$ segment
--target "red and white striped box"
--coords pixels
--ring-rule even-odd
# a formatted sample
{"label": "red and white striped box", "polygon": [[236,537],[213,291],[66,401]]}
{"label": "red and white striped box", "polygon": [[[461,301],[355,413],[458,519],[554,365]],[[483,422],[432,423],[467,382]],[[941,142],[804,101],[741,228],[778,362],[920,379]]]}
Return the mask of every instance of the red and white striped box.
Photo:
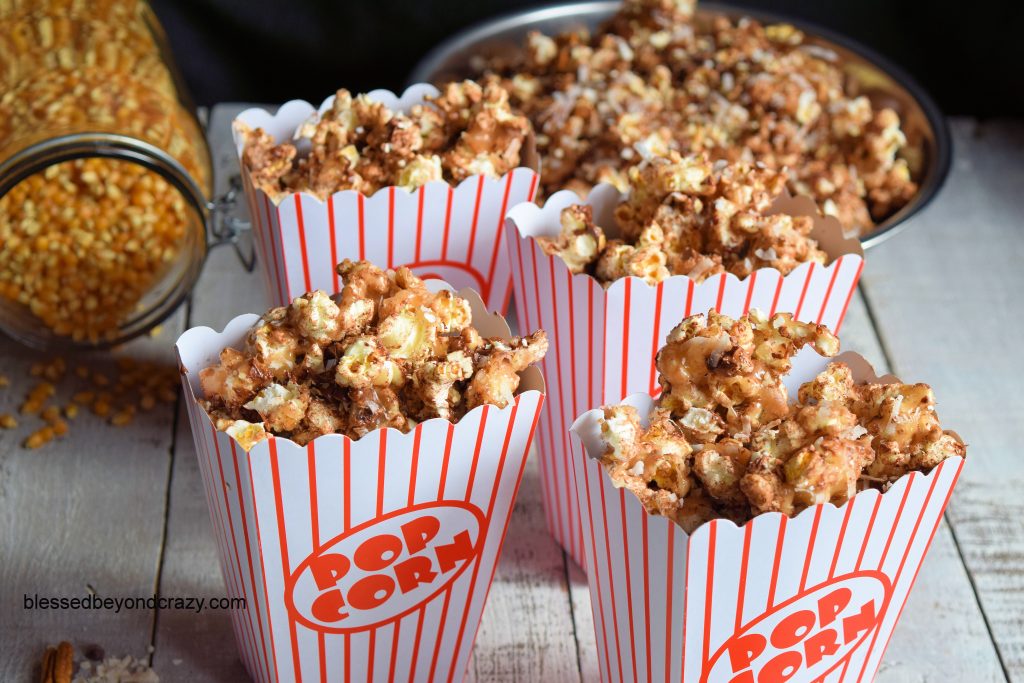
{"label": "red and white striped box", "polygon": [[550,532],[577,563],[583,566],[582,540],[569,461],[568,426],[587,407],[614,403],[634,392],[655,393],[659,390],[654,360],[669,331],[684,317],[713,309],[736,317],[755,307],[767,312],[792,311],[799,320],[819,322],[838,332],[863,267],[863,252],[857,239],[845,239],[838,221],[822,217],[808,198],[781,197],[773,206],[773,211],[814,217],[814,235],[831,259],[830,265],[804,264],[784,277],[774,269],[759,269],[743,281],[728,273],[697,283],[685,276],[673,276],[654,287],[635,277],[620,279],[606,288],[587,274],[572,275],[561,258],[544,253],[534,237],[558,235],[560,211],[568,205],[581,202],[592,206],[596,224],[616,228],[613,210],[623,197],[611,185],[598,185],[584,201],[568,190],[552,195],[543,207],[525,203],[510,210],[506,232],[519,324],[530,330],[539,326],[547,331],[552,346],[542,365],[548,388],[548,401],[540,422],[537,441],[547,522]]}
{"label": "red and white striped box", "polygon": [[[412,192],[392,185],[368,196],[352,189],[336,192],[324,201],[309,193],[295,193],[275,199],[255,187],[243,167],[242,178],[254,232],[254,240],[270,303],[276,306],[286,305],[294,298],[317,288],[331,293],[340,289],[335,267],[342,259],[369,260],[382,267],[408,266],[421,278],[440,278],[459,288],[470,287],[481,293],[488,310],[506,312],[511,294],[511,275],[502,245],[505,213],[516,204],[533,201],[538,181],[536,156],[529,143],[525,152],[525,165],[497,178],[476,174],[453,186],[441,181],[431,182]],[[329,110],[334,100],[333,94],[317,108],[308,102],[295,100],[282,105],[275,114],[259,108],[245,110],[234,120],[251,128],[262,128],[278,142],[291,140],[296,129],[314,113]],[[406,111],[439,91],[429,84],[415,84],[399,96],[387,90],[372,90],[368,96],[395,111]],[[235,124],[233,134],[239,160],[244,148],[244,139]]]}
{"label": "red and white striped box", "polygon": [[[963,458],[949,458],[928,474],[913,472],[896,481],[884,494],[870,489],[859,493],[843,506],[817,505],[790,519],[776,512],[759,515],[741,527],[724,519],[707,522],[690,535],[665,517],[650,515],[632,493],[614,486],[600,462],[599,409],[582,415],[571,428],[572,462],[580,510],[602,681],[680,681],[696,683],[782,681],[790,683],[872,681],[964,464]],[[791,394],[828,362],[805,348],[802,367],[790,375]],[[876,380],[866,361],[852,353],[838,357],[852,366],[856,379]],[[625,400],[646,415],[654,399],[638,393]]]}
{"label": "red and white striped box", "polygon": [[[202,326],[185,332],[176,343],[188,411],[228,595],[246,599],[246,608],[231,612],[234,631],[243,663],[254,681],[462,681],[508,524],[543,400],[543,381],[536,367],[525,371],[515,402],[505,408],[478,406],[455,424],[441,419],[427,420],[405,435],[395,430],[377,430],[356,441],[340,435],[323,436],[302,447],[285,438],[270,437],[246,452],[227,434],[217,431],[196,398],[201,395],[197,372],[215,363],[222,348],[240,345],[257,315],[235,317],[221,333]],[[484,336],[509,336],[501,317],[488,315],[474,292],[459,292],[473,303],[474,323]]]}

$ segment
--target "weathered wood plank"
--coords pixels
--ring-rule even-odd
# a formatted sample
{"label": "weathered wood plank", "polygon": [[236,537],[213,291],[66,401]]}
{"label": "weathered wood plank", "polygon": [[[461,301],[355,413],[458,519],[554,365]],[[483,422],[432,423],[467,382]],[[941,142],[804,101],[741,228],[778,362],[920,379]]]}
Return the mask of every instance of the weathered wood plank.
{"label": "weathered wood plank", "polygon": [[566,556],[547,531],[535,453],[528,463],[474,650],[475,675],[479,681],[529,681],[564,682],[580,680],[566,572]]}
{"label": "weathered wood plank", "polygon": [[[204,598],[225,597],[226,591],[217,558],[217,551],[187,415],[183,411],[179,416],[170,491],[164,561],[161,576],[161,595]],[[227,610],[208,610],[198,613],[180,610],[161,610],[158,616],[154,642],[153,668],[166,680],[209,681],[243,681],[248,679],[238,656],[231,625],[231,614]]]}
{"label": "weathered wood plank", "polygon": [[[226,591],[217,556],[217,549],[187,416],[183,410],[179,417],[168,514],[165,558],[162,572],[161,593],[165,595],[185,595],[201,597],[224,596]],[[197,682],[246,680],[232,631],[229,611],[206,611],[198,614],[181,611],[161,611],[158,621],[155,640],[154,669],[173,678]],[[258,273],[246,273],[231,248],[221,247],[211,252],[191,301],[189,326],[206,325],[219,330],[235,315],[265,310],[264,291]],[[237,163],[230,142],[230,123],[239,107],[214,107],[211,117],[209,137],[214,158],[217,192],[225,190],[230,175],[237,172]]]}
{"label": "weathered wood plank", "polygon": [[[967,572],[954,544],[947,523],[943,523],[935,538],[879,670],[877,680],[881,683],[901,683],[905,681],[954,680],[1003,681],[1004,677],[982,614],[975,599]],[[842,349],[860,352],[881,374],[891,371],[862,295],[859,291],[852,301],[841,335]],[[957,643],[957,648],[949,648],[948,643]]]}
{"label": "weathered wood plank", "polygon": [[[37,416],[17,416],[21,424],[17,430],[0,430],[0,616],[0,681],[27,681],[45,647],[65,638],[78,647],[98,643],[110,654],[148,657],[154,610],[24,610],[23,595],[85,598],[90,590],[105,598],[149,597],[154,595],[161,548],[172,438],[173,404],[160,404],[150,412],[140,412],[131,424],[117,429],[84,409],[70,425],[70,434],[35,451],[20,447],[27,435],[44,424]],[[115,353],[68,356],[69,374],[59,383],[53,403],[65,406],[73,392],[91,387],[72,372],[79,363],[113,378],[117,375],[114,358],[128,357],[173,365],[171,345],[184,324],[183,310],[164,324],[160,336],[133,341]],[[30,351],[7,339],[0,339],[0,373],[9,376],[12,385],[0,390],[0,412],[16,413],[25,395],[39,379],[28,375],[30,364],[54,357]]]}
{"label": "weathered wood plank", "polygon": [[1024,681],[1024,507],[1019,500],[1024,478],[1019,452],[1024,430],[1024,403],[1018,399],[1022,376],[1019,363],[1014,361],[1024,330],[1020,297],[1024,287],[1024,231],[1021,227],[1024,205],[1024,124],[999,121],[980,125],[962,119],[954,124],[955,162],[945,191],[905,234],[871,253],[863,285],[896,372],[908,380],[932,383],[945,424],[958,430],[970,445],[969,459],[948,515],[1009,678]]}

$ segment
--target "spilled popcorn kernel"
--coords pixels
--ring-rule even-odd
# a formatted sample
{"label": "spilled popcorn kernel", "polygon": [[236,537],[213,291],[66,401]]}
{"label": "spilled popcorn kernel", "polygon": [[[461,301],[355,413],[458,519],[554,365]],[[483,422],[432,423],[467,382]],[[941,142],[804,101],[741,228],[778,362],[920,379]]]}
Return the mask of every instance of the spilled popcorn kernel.
{"label": "spilled popcorn kernel", "polygon": [[69,429],[68,423],[62,419],[56,417],[50,424],[51,427],[55,436],[63,436],[67,434]]}
{"label": "spilled popcorn kernel", "polygon": [[[38,448],[58,437],[64,436],[70,432],[69,420],[75,420],[86,409],[113,426],[123,426],[133,421],[137,408],[133,401],[151,410],[156,407],[158,395],[172,401],[177,397],[180,375],[176,366],[159,364],[125,356],[115,357],[112,362],[101,371],[78,363],[71,372],[66,360],[60,357],[34,363],[29,367],[28,374],[43,378],[27,392],[20,407],[21,415],[36,416],[45,423],[30,434],[22,443],[27,448]],[[13,429],[19,425],[12,415],[0,424],[0,428]],[[76,390],[65,393],[63,383],[69,380],[79,386]],[[50,403],[59,391],[62,395],[58,402]]]}
{"label": "spilled popcorn kernel", "polygon": [[53,426],[46,426],[34,432],[24,441],[24,447],[30,449],[35,449],[40,447],[53,440],[56,435]]}
{"label": "spilled popcorn kernel", "polygon": [[7,429],[13,429],[17,428],[18,424],[17,419],[13,415],[5,413],[6,414],[0,414],[0,428]]}
{"label": "spilled popcorn kernel", "polygon": [[96,397],[95,391],[79,391],[72,395],[72,401],[81,405],[88,405],[93,403]]}

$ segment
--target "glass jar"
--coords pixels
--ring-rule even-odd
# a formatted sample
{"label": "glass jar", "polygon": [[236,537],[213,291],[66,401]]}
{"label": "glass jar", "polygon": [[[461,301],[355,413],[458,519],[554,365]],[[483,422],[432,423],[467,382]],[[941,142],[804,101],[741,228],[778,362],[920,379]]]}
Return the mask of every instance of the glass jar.
{"label": "glass jar", "polygon": [[114,345],[146,332],[166,317],[184,300],[199,274],[208,249],[207,232],[224,239],[223,229],[211,225],[213,211],[211,157],[202,129],[170,58],[163,33],[148,3],[137,0],[0,0],[0,201],[0,329],[33,347],[98,347]]}

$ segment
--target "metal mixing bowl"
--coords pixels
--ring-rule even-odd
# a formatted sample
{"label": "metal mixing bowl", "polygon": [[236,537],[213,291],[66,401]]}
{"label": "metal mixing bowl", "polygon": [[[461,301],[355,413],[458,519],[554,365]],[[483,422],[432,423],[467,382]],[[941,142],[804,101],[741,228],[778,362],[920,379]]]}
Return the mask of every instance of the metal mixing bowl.
{"label": "metal mixing bowl", "polygon": [[[714,16],[723,15],[733,19],[748,16],[763,23],[790,23],[805,33],[805,44],[815,45],[834,52],[842,69],[858,83],[859,91],[868,96],[876,106],[889,106],[899,114],[908,143],[903,152],[919,189],[911,201],[861,238],[864,248],[878,244],[906,227],[909,219],[933,199],[947,177],[951,156],[951,139],[945,119],[932,99],[906,72],[871,50],[833,32],[806,22],[764,12],[752,11],[712,2],[700,2],[695,17],[697,25],[704,25]],[[508,57],[518,53],[528,32],[536,30],[549,35],[580,27],[594,28],[617,10],[619,2],[603,1],[564,4],[512,14],[477,25],[457,34],[434,49],[418,63],[409,78],[410,83],[423,82],[437,83],[477,75],[473,62],[496,56]]]}

